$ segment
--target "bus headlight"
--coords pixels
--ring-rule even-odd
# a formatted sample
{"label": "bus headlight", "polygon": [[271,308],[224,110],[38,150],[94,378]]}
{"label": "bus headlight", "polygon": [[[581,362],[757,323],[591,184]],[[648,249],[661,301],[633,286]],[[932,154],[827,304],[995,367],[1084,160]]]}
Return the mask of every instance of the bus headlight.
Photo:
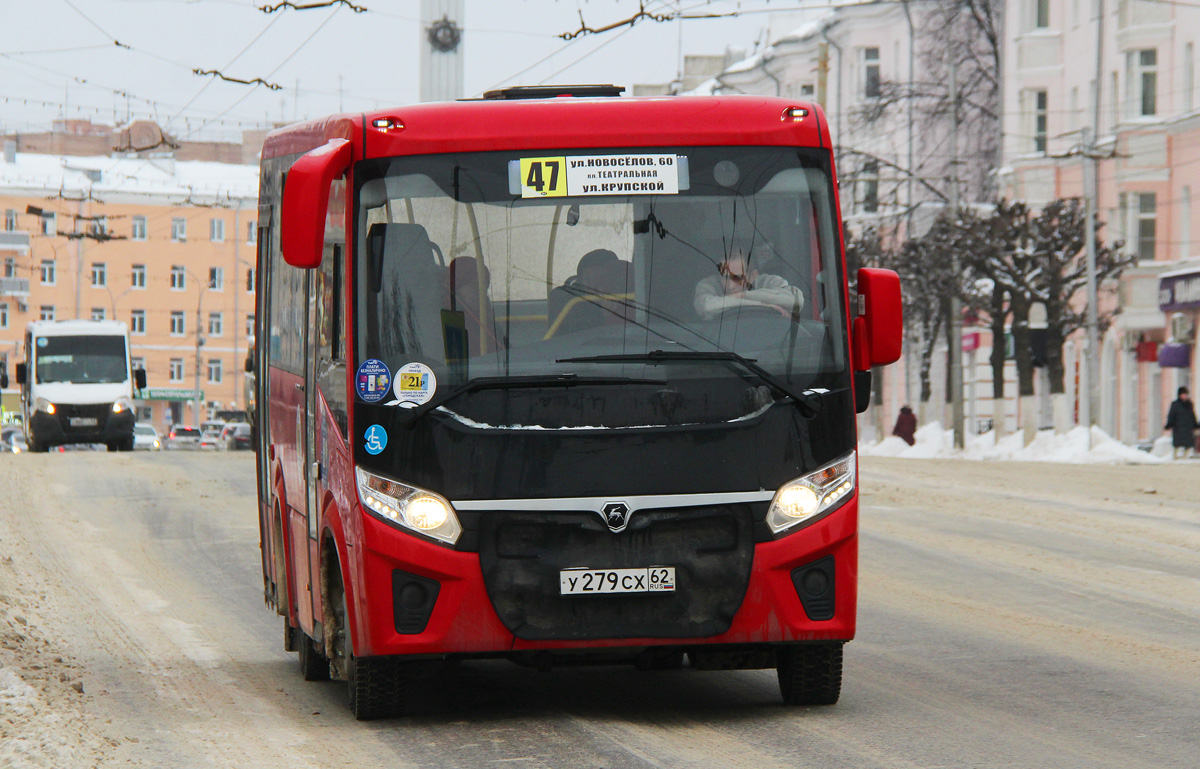
{"label": "bus headlight", "polygon": [[39,397],[35,399],[34,407],[35,405],[35,411],[53,415],[56,412],[55,405],[44,398]]}
{"label": "bus headlight", "polygon": [[439,495],[373,474],[360,468],[356,468],[357,485],[360,501],[366,510],[386,522],[406,528],[449,544],[455,544],[462,532],[462,528],[450,503]]}
{"label": "bus headlight", "polygon": [[841,459],[814,472],[788,482],[777,491],[768,511],[766,522],[771,531],[776,534],[811,520],[820,514],[835,507],[852,494],[855,488],[856,476],[856,453],[852,452]]}
{"label": "bus headlight", "polygon": [[120,397],[113,403],[112,410],[113,412],[118,414],[128,410],[132,409],[132,400],[126,397]]}

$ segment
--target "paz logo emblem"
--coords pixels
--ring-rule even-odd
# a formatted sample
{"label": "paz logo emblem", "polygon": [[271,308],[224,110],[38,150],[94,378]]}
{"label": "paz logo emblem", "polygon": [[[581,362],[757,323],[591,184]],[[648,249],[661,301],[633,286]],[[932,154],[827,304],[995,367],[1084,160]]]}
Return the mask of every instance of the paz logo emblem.
{"label": "paz logo emblem", "polygon": [[610,502],[605,504],[601,512],[606,524],[611,531],[615,533],[623,531],[627,526],[630,514],[630,510],[628,505],[622,502]]}

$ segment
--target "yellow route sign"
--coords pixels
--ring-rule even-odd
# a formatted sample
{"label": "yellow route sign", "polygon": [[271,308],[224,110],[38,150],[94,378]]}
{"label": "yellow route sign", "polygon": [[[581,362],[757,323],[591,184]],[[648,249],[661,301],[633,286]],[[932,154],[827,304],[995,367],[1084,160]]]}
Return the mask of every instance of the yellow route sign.
{"label": "yellow route sign", "polygon": [[547,157],[543,158],[520,158],[521,197],[559,197],[567,195],[566,162],[564,157]]}

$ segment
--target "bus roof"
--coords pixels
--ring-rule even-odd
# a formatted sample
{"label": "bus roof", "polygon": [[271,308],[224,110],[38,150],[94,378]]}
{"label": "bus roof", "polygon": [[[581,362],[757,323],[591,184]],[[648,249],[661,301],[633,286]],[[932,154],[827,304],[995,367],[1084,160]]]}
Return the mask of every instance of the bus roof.
{"label": "bus roof", "polygon": [[107,320],[77,320],[31,321],[27,324],[26,329],[28,333],[46,336],[76,336],[89,335],[104,336],[119,335],[124,336],[128,334],[128,327],[123,321]]}
{"label": "bus roof", "polygon": [[418,104],[361,114],[342,114],[276,129],[267,136],[262,155],[264,159],[306,152],[335,138],[348,139],[354,147],[354,160],[401,155],[473,151],[602,147],[609,146],[794,146],[831,147],[828,125],[818,105],[806,101],[774,97],[733,95],[705,96],[491,99]]}

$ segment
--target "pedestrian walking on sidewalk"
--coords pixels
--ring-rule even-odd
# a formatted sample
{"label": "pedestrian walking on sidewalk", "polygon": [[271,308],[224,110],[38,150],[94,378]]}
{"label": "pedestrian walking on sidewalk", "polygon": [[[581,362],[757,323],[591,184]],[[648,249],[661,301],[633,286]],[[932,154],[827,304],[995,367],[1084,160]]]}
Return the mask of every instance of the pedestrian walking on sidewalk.
{"label": "pedestrian walking on sidewalk", "polygon": [[915,441],[915,433],[917,425],[917,418],[909,406],[903,406],[900,411],[893,431],[893,435],[898,436],[910,446],[914,445]]}
{"label": "pedestrian walking on sidewalk", "polygon": [[1196,449],[1196,438],[1197,420],[1193,404],[1190,400],[1188,388],[1180,387],[1178,391],[1178,397],[1170,406],[1164,430],[1171,430],[1175,458],[1191,455],[1195,457]]}

